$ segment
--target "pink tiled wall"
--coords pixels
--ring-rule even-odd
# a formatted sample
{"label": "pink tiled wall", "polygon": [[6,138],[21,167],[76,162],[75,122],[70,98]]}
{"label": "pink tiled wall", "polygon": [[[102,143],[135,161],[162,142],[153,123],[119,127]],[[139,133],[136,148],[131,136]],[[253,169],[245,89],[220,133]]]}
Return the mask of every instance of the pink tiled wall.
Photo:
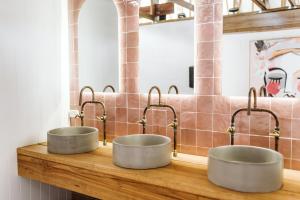
{"label": "pink tiled wall", "polygon": [[[198,155],[207,155],[208,148],[217,146],[229,144],[229,137],[226,131],[230,123],[231,114],[239,108],[247,106],[247,97],[229,97],[221,96],[221,46],[223,21],[222,12],[222,0],[197,0],[195,8],[196,45],[195,66],[195,95],[163,95],[163,101],[175,107],[179,119],[178,146],[179,152]],[[105,102],[108,113],[107,131],[109,140],[121,135],[141,133],[141,126],[136,123],[141,117],[142,112],[146,104],[146,96],[139,93],[139,25],[138,8],[126,3],[122,0],[114,0],[119,16],[120,70],[120,93],[110,94],[97,93],[96,98]],[[284,155],[286,168],[300,169],[300,145],[300,100],[294,99],[283,99],[259,98],[258,106],[273,110],[280,118],[281,129],[280,152]],[[274,140],[268,136],[274,126],[274,121],[268,114],[254,113],[249,118],[244,112],[237,116],[236,123],[237,129],[236,144],[245,144],[273,148]],[[71,77],[71,109],[78,109],[78,95],[79,91],[78,78],[78,71],[77,24],[79,11],[84,0],[69,0],[70,11]],[[155,109],[147,114],[148,123],[147,131],[172,137],[172,129],[167,127],[173,117],[169,111]],[[89,105],[85,112],[86,116],[85,125],[96,126],[102,132],[101,123],[95,119],[95,114],[99,115],[101,111]],[[78,121],[72,122],[78,125]],[[87,93],[85,99],[89,98]]]}

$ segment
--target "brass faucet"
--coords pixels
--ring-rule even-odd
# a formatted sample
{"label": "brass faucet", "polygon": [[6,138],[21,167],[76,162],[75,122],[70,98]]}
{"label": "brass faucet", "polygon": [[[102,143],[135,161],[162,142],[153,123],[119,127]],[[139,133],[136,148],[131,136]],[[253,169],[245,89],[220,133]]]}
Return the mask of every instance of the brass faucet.
{"label": "brass faucet", "polygon": [[82,104],[81,109],[81,111],[79,117],[81,120],[81,126],[84,126],[84,109],[87,104],[93,104],[101,106],[101,107],[103,110],[103,115],[100,117],[97,116],[96,118],[101,121],[103,122],[103,144],[105,147],[107,143],[106,138],[106,120],[107,118],[106,111],[104,103],[103,103],[99,101],[94,101],[95,100],[91,101],[86,101]]}
{"label": "brass faucet", "polygon": [[[271,114],[272,116],[275,120],[275,127],[273,131],[270,135],[271,137],[272,135],[275,139],[275,150],[278,151],[278,149],[280,134],[279,122],[278,118],[275,113],[270,110],[266,109],[257,108],[256,89],[254,88],[250,88],[249,92],[248,101],[248,107],[239,109],[233,113],[231,120],[231,125],[228,129],[227,131],[230,135],[231,146],[232,145],[234,145],[235,124],[235,118],[238,113],[243,112],[247,112],[248,116],[251,115],[251,112],[263,112]],[[254,105],[255,106],[251,107],[251,103],[252,93],[254,96]]]}
{"label": "brass faucet", "polygon": [[256,109],[257,107],[257,96],[256,89],[253,87],[251,87],[248,94],[248,104],[247,115],[250,116],[251,114],[251,105],[252,93],[253,95],[254,101],[253,108]]}
{"label": "brass faucet", "polygon": [[94,89],[90,86],[86,86],[82,88],[80,92],[79,101],[79,105],[80,107],[82,103],[82,99],[83,93],[86,89],[89,89],[92,93],[92,101],[96,100],[95,99],[95,94]]}
{"label": "brass faucet", "polygon": [[170,94],[172,89],[174,89],[176,94],[179,94],[179,91],[177,86],[175,85],[171,85],[168,90],[168,94]]}
{"label": "brass faucet", "polygon": [[104,87],[103,92],[107,92],[105,91],[110,88],[111,89],[113,93],[115,93],[115,89],[112,85],[108,85]]}
{"label": "brass faucet", "polygon": [[[177,155],[177,134],[178,122],[176,113],[175,109],[171,106],[166,104],[162,104],[161,101],[161,93],[160,89],[156,86],[154,86],[149,90],[148,97],[148,101],[147,106],[144,110],[143,114],[143,118],[137,123],[140,123],[143,127],[143,134],[147,133],[146,132],[146,122],[147,124],[146,115],[148,110],[155,107],[160,108],[167,108],[171,110],[173,114],[174,118],[173,117],[173,122],[167,126],[174,128],[173,129],[174,136],[173,141],[173,156],[176,157]],[[158,104],[152,104],[151,101],[151,93],[155,90],[157,90],[159,97]]]}
{"label": "brass faucet", "polygon": [[267,97],[268,95],[267,96],[267,91],[265,86],[261,86],[260,89],[260,97]]}

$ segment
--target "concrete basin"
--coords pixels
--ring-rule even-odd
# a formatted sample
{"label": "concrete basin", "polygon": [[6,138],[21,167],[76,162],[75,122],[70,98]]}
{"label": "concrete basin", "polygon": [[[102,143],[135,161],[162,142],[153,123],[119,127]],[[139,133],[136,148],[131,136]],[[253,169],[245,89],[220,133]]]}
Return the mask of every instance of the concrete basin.
{"label": "concrete basin", "polygon": [[91,127],[67,127],[65,128],[60,128],[52,130],[49,131],[47,135],[48,151],[48,152],[52,153],[61,154],[76,154],[88,152],[92,151],[98,148],[98,129]]}
{"label": "concrete basin", "polygon": [[236,145],[234,146],[223,146],[210,149],[208,159],[208,179],[213,183],[219,186],[238,191],[245,192],[258,192],[262,193],[275,191],[281,188],[283,176],[283,158],[281,154],[275,151],[269,149],[251,146]]}
{"label": "concrete basin", "polygon": [[169,164],[171,160],[171,139],[167,137],[159,135],[147,134],[134,134],[136,135],[131,135],[119,137],[113,140],[113,163],[118,166],[125,168],[136,169],[148,169],[161,167],[165,166]]}

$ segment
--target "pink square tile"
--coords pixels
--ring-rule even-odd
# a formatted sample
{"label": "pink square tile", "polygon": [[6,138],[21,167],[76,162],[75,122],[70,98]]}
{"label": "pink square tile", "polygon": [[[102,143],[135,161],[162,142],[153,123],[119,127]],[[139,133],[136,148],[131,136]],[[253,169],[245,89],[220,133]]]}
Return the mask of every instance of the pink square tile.
{"label": "pink square tile", "polygon": [[292,138],[295,138],[300,139],[300,119],[293,119],[292,122]]}
{"label": "pink square tile", "polygon": [[205,4],[207,5],[200,5],[197,7],[196,18],[196,22],[197,24],[213,22],[213,16],[214,18],[213,9],[213,5],[209,4]]}
{"label": "pink square tile", "polygon": [[138,80],[140,79],[135,78],[137,79],[125,79],[126,81],[126,89],[128,93],[138,93]]}
{"label": "pink square tile", "polygon": [[126,15],[129,16],[138,16],[139,12],[139,6],[135,6],[130,4],[127,4],[126,8],[127,10]]}
{"label": "pink square tile", "polygon": [[138,47],[139,43],[139,33],[137,32],[129,32],[131,33],[127,33],[127,47]]}
{"label": "pink square tile", "polygon": [[181,129],[181,144],[185,145],[196,146],[196,130],[188,129]]}
{"label": "pink square tile", "polygon": [[139,58],[139,49],[135,47],[131,47],[133,48],[127,48],[127,62],[138,62]]}
{"label": "pink square tile", "polygon": [[223,8],[222,3],[217,3],[219,4],[214,4],[214,22],[222,22],[223,20]]}
{"label": "pink square tile", "polygon": [[210,131],[197,131],[197,146],[200,147],[212,147],[213,139],[213,133]]}
{"label": "pink square tile", "polygon": [[214,59],[214,77],[221,77],[222,75],[222,61],[219,59]]}
{"label": "pink square tile", "polygon": [[292,140],[292,159],[296,159],[300,160],[300,150],[299,145],[300,147],[300,140]]}
{"label": "pink square tile", "polygon": [[116,98],[116,107],[120,108],[124,108],[127,107],[127,101],[126,94],[118,94]]}
{"label": "pink square tile", "polygon": [[197,147],[193,146],[181,145],[178,147],[180,148],[180,152],[187,154],[197,155]]}
{"label": "pink square tile", "polygon": [[128,135],[127,134],[129,133],[127,132],[128,128],[127,123],[116,122],[116,133],[115,131],[116,136]]}
{"label": "pink square tile", "polygon": [[254,115],[250,116],[250,133],[256,135],[265,135],[265,136],[269,135],[270,131],[269,126],[270,128],[270,118],[269,114],[265,114],[263,115]]}
{"label": "pink square tile", "polygon": [[249,134],[250,132],[250,117],[245,113],[241,113],[236,116],[235,121],[236,133],[238,133]]}
{"label": "pink square tile", "polygon": [[128,63],[126,69],[126,77],[129,78],[138,78],[139,76],[139,70],[138,63]]}
{"label": "pink square tile", "polygon": [[300,118],[300,100],[298,99],[297,99],[293,101],[293,118]]}
{"label": "pink square tile", "polygon": [[138,124],[134,123],[134,124],[129,123],[128,126],[128,134],[141,134],[141,128]]}
{"label": "pink square tile", "polygon": [[230,115],[214,114],[213,117],[213,130],[218,132],[225,133],[227,132],[227,130],[230,125]]}
{"label": "pink square tile", "polygon": [[218,96],[222,95],[222,79],[220,78],[214,78],[214,95],[218,95]]}
{"label": "pink square tile", "polygon": [[197,58],[200,59],[208,59],[212,60],[214,55],[214,42],[201,42],[197,43]]}
{"label": "pink square tile", "polygon": [[197,60],[197,67],[195,69],[195,76],[198,77],[213,77],[214,69],[214,65],[213,60]]}
{"label": "pink square tile", "polygon": [[207,157],[208,155],[209,148],[203,147],[197,147],[197,155],[199,156],[203,156]]}
{"label": "pink square tile", "polygon": [[228,145],[230,144],[230,139],[229,134],[225,133],[213,132],[213,147]]}
{"label": "pink square tile", "polygon": [[128,99],[128,108],[137,108],[141,107],[139,105],[139,96],[140,98],[139,94],[129,94],[127,95]]}
{"label": "pink square tile", "polygon": [[[169,95],[168,97],[167,95],[167,104],[171,105],[175,110],[177,112],[179,112],[181,107],[180,107],[183,100],[182,99],[180,96]],[[193,105],[195,106],[194,103]]]}
{"label": "pink square tile", "polygon": [[222,40],[223,34],[223,23],[214,23],[214,39],[215,41],[219,41]]}
{"label": "pink square tile", "polygon": [[137,124],[137,123],[140,119],[140,113],[139,109],[128,109],[128,121],[129,123],[133,123]]}
{"label": "pink square tile", "polygon": [[198,95],[212,95],[214,92],[213,83],[214,85],[214,79],[212,78],[195,78],[196,82],[195,83],[195,90]]}
{"label": "pink square tile", "polygon": [[182,114],[184,112],[196,112],[197,110],[197,100],[196,96],[192,95],[188,95],[190,96],[182,96],[181,99],[181,110]]}
{"label": "pink square tile", "polygon": [[198,34],[197,37],[199,42],[204,41],[213,41],[214,37],[213,39],[214,33],[214,24],[212,23],[206,23],[204,24],[200,24],[196,26],[197,34]]}
{"label": "pink square tile", "polygon": [[197,129],[204,130],[210,130],[211,132],[213,123],[213,118],[212,114],[206,113],[197,113]]}
{"label": "pink square tile", "polygon": [[[292,144],[291,139],[280,138],[279,143],[279,151],[284,157],[285,158],[289,158],[290,160],[291,156],[291,148]],[[270,148],[274,150],[275,148],[275,142],[274,137],[271,137],[270,140]]]}
{"label": "pink square tile", "polygon": [[251,134],[250,139],[250,145],[262,147],[267,148],[269,148],[269,137],[257,136],[252,136]]}
{"label": "pink square tile", "polygon": [[293,160],[295,159],[291,160],[291,168],[295,170],[300,170],[300,160]]}
{"label": "pink square tile", "polygon": [[271,104],[271,109],[278,117],[283,118],[292,118],[292,101],[287,100],[289,99],[281,98],[273,98]]}
{"label": "pink square tile", "polygon": [[190,129],[195,129],[196,127],[196,122],[197,114],[192,112],[184,112],[186,113],[181,113],[180,119],[180,124],[181,128]]}
{"label": "pink square tile", "polygon": [[127,122],[127,109],[125,108],[116,108],[116,121],[119,122]]}
{"label": "pink square tile", "polygon": [[234,144],[237,145],[250,145],[250,135],[248,134],[235,134],[234,137]]}
{"label": "pink square tile", "polygon": [[206,113],[210,113],[212,112],[213,102],[213,97],[211,96],[197,96],[197,112]]}
{"label": "pink square tile", "polygon": [[214,98],[213,109],[213,113],[222,114],[230,114],[230,99],[229,97],[221,96],[215,96]]}
{"label": "pink square tile", "polygon": [[166,111],[160,110],[153,110],[153,125],[158,126],[166,127],[167,125],[167,115]]}
{"label": "pink square tile", "polygon": [[127,32],[138,32],[139,30],[139,17],[137,16],[133,16],[131,17],[127,17],[126,20],[127,28]]}

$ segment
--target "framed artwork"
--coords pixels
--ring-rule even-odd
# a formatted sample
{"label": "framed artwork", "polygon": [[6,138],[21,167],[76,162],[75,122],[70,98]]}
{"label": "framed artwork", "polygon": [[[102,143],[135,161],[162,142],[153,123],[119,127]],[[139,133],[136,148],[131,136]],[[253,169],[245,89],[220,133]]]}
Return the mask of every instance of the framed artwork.
{"label": "framed artwork", "polygon": [[256,40],[250,42],[250,87],[261,88],[263,85],[266,89],[267,95],[271,97],[300,97],[300,37],[294,37],[292,38],[269,39],[263,40]]}

